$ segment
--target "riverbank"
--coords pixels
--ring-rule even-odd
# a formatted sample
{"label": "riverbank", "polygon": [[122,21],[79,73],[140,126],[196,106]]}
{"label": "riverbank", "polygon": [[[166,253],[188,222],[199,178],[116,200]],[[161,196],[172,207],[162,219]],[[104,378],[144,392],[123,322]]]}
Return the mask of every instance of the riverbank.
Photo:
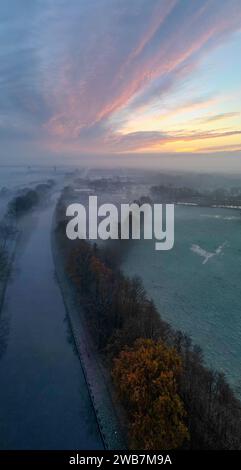
{"label": "riverbank", "polygon": [[126,444],[121,431],[118,417],[114,405],[112,392],[97,352],[89,333],[84,316],[84,311],[81,311],[76,305],[74,292],[67,279],[64,267],[64,261],[58,248],[54,232],[56,224],[54,217],[51,235],[51,243],[56,275],[59,286],[62,294],[76,346],[83,370],[97,420],[102,438],[106,449],[119,449],[121,450],[126,448]]}

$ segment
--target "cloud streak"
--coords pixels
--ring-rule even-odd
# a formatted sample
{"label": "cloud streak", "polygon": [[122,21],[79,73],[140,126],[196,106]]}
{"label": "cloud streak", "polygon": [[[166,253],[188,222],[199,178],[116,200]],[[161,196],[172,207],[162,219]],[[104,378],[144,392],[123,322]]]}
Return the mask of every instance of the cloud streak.
{"label": "cloud streak", "polygon": [[230,118],[236,117],[240,116],[241,113],[239,112],[225,112],[227,113],[222,113],[211,116],[208,116],[204,118],[199,120],[200,122],[205,123],[210,123],[219,121],[226,120]]}
{"label": "cloud streak", "polygon": [[136,132],[130,133],[126,135],[122,135],[116,136],[111,140],[109,142],[111,150],[118,149],[125,151],[138,150],[138,149],[149,148],[154,145],[159,144],[160,146],[168,143],[177,142],[175,143],[184,142],[188,142],[204,140],[221,138],[241,135],[241,130],[233,131],[218,132],[214,130],[213,131],[203,132],[191,132],[186,134],[182,132],[177,133],[145,132]]}

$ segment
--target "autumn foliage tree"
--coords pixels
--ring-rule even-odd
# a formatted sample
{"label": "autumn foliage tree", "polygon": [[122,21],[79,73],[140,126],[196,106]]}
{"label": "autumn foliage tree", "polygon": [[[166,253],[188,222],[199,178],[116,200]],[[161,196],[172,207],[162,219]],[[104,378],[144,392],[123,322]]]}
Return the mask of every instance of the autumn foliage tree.
{"label": "autumn foliage tree", "polygon": [[181,359],[174,349],[166,346],[162,341],[156,342],[150,339],[138,339],[131,348],[127,348],[121,352],[114,362],[113,373],[113,378],[119,392],[121,398],[128,412],[130,424],[129,428],[130,440],[130,447],[134,449],[142,449],[146,450],[155,449],[172,449],[180,447],[188,436],[188,432],[184,422],[185,413],[183,403],[177,392],[177,382],[182,369],[181,364]]}

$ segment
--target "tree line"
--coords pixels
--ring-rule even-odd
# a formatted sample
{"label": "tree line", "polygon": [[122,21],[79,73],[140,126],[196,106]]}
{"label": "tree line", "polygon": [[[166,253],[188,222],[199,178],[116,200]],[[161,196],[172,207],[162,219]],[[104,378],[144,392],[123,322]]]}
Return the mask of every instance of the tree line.
{"label": "tree line", "polygon": [[[241,406],[223,374],[211,370],[205,366],[201,349],[195,345],[187,335],[175,330],[162,319],[153,302],[148,297],[139,278],[127,278],[119,269],[119,256],[114,256],[113,243],[108,250],[108,244],[102,249],[83,240],[69,241],[65,234],[66,225],[64,199],[64,194],[58,204],[56,212],[57,222],[55,233],[59,249],[64,259],[66,274],[76,294],[79,304],[84,308],[88,324],[97,348],[108,368],[125,410],[129,424],[129,437],[130,447],[134,449],[170,449],[174,448],[197,449],[241,449]],[[121,250],[121,241],[115,247]]]}
{"label": "tree line", "polygon": [[26,188],[19,191],[10,201],[7,206],[5,215],[0,222],[0,282],[4,283],[7,277],[9,268],[9,245],[14,241],[19,230],[17,224],[20,219],[29,212],[37,205],[39,204],[43,197],[47,195],[49,191],[54,185],[54,180],[50,179],[43,183],[36,185],[34,189]]}
{"label": "tree line", "polygon": [[221,188],[210,190],[204,190],[200,191],[186,186],[180,187],[170,185],[166,185],[162,184],[157,186],[152,186],[150,191],[152,196],[154,200],[161,200],[162,203],[189,202],[194,203],[201,205],[208,206],[217,204],[222,205],[240,206],[241,202],[241,188],[237,187],[233,187],[229,189]]}
{"label": "tree line", "polygon": [[34,189],[25,188],[18,193],[9,203],[8,208],[7,215],[17,219],[25,214],[35,207],[41,200],[41,198],[47,194],[54,184],[54,180],[49,180],[45,183],[41,183],[37,185]]}

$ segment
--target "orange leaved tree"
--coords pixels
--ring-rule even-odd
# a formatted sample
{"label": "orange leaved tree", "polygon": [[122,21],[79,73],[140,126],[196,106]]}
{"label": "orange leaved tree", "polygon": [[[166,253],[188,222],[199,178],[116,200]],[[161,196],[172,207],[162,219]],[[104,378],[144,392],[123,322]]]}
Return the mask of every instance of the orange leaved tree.
{"label": "orange leaved tree", "polygon": [[129,417],[129,423],[130,447],[133,449],[172,449],[180,447],[185,439],[188,438],[188,432],[183,420],[185,413],[182,401],[177,392],[177,379],[181,372],[181,359],[173,348],[168,347],[162,342],[156,342],[150,339],[137,339],[132,348],[127,348],[120,353],[118,357],[114,361],[113,374],[113,378]]}

